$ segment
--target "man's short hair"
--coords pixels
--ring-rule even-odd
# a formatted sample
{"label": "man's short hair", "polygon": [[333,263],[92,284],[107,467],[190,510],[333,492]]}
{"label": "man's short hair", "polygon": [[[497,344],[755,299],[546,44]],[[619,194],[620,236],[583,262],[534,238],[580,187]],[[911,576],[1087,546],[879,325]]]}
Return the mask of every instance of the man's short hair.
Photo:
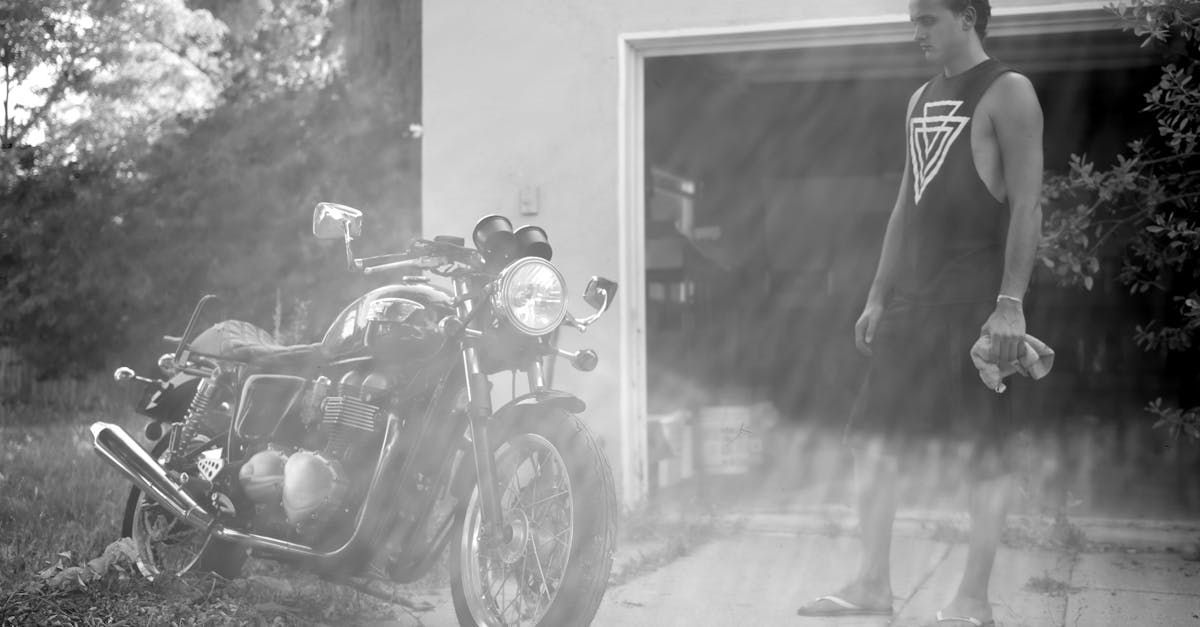
{"label": "man's short hair", "polygon": [[991,12],[991,9],[989,0],[945,0],[947,8],[956,14],[962,14],[969,8],[974,8],[976,17],[974,28],[981,40],[985,38],[987,27]]}

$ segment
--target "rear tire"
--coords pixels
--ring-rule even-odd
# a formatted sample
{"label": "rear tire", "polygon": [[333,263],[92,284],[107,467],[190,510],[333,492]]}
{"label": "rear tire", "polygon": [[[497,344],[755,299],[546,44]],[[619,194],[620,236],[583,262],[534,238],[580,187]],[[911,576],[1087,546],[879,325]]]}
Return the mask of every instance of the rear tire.
{"label": "rear tire", "polygon": [[[247,558],[246,547],[214,538],[177,521],[148,498],[144,498],[141,490],[134,485],[128,494],[122,525],[122,537],[133,538],[138,555],[137,564],[142,575],[151,580],[163,574],[179,575],[189,572],[211,572],[227,579],[237,578]],[[157,442],[149,453],[157,460],[168,447],[168,438],[164,437]],[[182,548],[180,557],[167,560],[167,552]],[[155,530],[171,535],[167,540],[154,540]],[[189,551],[185,545],[195,545],[194,551]]]}
{"label": "rear tire", "polygon": [[456,517],[451,534],[451,588],[456,614],[461,625],[528,625],[549,626],[589,624],[594,617],[607,586],[616,541],[617,507],[611,467],[592,434],[578,417],[556,408],[530,407],[496,420],[489,429],[496,460],[496,477],[504,519],[504,537],[491,549],[481,541],[481,507],[477,485]]}

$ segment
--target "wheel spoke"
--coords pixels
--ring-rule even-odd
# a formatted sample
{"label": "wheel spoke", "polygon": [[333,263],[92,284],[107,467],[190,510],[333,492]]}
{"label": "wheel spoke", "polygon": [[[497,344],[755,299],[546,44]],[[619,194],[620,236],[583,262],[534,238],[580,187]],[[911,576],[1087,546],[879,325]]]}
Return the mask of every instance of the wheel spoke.
{"label": "wheel spoke", "polygon": [[547,581],[542,563],[538,553],[536,542],[530,541],[529,545],[532,550],[534,560],[537,567],[541,583],[541,588],[545,593],[547,599],[551,596],[547,585]]}
{"label": "wheel spoke", "polygon": [[570,494],[569,490],[562,490],[549,496],[545,497],[530,504],[531,509],[536,507],[544,503],[563,496],[569,496]]}
{"label": "wheel spoke", "polygon": [[501,609],[500,614],[501,619],[508,614],[508,610],[521,600],[521,596],[519,593],[519,585],[518,587],[517,594],[513,594],[513,599]]}
{"label": "wheel spoke", "polygon": [[475,569],[475,575],[463,582],[474,592],[468,594],[469,605],[477,623],[497,621],[507,625],[531,625],[542,619],[558,593],[570,558],[573,516],[571,480],[567,467],[553,443],[535,433],[526,433],[505,442],[497,452],[497,475],[503,519],[513,534],[508,541],[491,546],[481,546],[482,514],[478,509],[482,499],[472,497],[471,520],[475,521],[473,542],[468,541],[461,546],[475,553],[474,560],[459,563]]}
{"label": "wheel spoke", "polygon": [[497,604],[502,603],[503,597],[504,586],[507,579],[507,570],[502,565],[498,568],[500,577],[496,577],[497,568],[492,568],[488,570],[492,575],[492,580],[488,590],[489,594]]}

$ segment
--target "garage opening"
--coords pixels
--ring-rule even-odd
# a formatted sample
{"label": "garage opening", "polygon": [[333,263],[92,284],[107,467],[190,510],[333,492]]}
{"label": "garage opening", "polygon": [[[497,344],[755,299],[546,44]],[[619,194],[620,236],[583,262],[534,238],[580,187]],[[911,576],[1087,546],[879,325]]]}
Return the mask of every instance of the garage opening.
{"label": "garage opening", "polygon": [[[651,490],[698,484],[715,477],[749,477],[766,492],[822,501],[847,499],[851,477],[851,459],[840,438],[867,363],[854,347],[853,330],[875,270],[886,222],[899,186],[905,146],[903,119],[908,98],[934,71],[911,43],[902,43],[647,58],[645,71],[647,377]],[[1044,427],[1044,452],[1058,463],[1047,479],[1052,500],[1087,492],[1087,506],[1110,513],[1131,501],[1093,488],[1113,481],[1101,467],[1072,467],[1066,450],[1080,434],[1074,421],[1087,415],[1094,429],[1141,433],[1122,481],[1132,487],[1144,472],[1154,436],[1139,413],[1148,391],[1128,382],[1130,368],[1154,368],[1131,340],[1136,318],[1119,284],[1087,293],[1055,287],[1049,276],[1034,276],[1037,305],[1028,318],[1031,333],[1065,339],[1054,373],[1026,403]],[[1143,92],[1157,80],[1157,59],[1126,32],[1108,30],[1032,37],[1012,36],[988,40],[989,53],[1032,78],[1045,114],[1045,161],[1048,171],[1066,171],[1071,153],[1085,153],[1101,165],[1112,160],[1129,138],[1152,130],[1150,117],[1131,117],[1141,106]]]}

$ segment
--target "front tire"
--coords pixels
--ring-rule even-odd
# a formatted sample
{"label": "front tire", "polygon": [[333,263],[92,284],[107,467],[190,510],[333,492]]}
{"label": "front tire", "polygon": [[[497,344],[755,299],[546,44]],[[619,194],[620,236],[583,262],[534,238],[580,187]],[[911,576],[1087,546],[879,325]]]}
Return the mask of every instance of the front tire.
{"label": "front tire", "polygon": [[533,407],[498,420],[490,426],[500,503],[504,518],[503,535],[490,547],[481,535],[482,519],[479,489],[475,486],[466,504],[457,515],[451,537],[451,588],[456,614],[462,626],[530,625],[549,626],[590,624],[607,586],[616,540],[617,503],[611,469],[595,438],[579,418],[557,408]]}

